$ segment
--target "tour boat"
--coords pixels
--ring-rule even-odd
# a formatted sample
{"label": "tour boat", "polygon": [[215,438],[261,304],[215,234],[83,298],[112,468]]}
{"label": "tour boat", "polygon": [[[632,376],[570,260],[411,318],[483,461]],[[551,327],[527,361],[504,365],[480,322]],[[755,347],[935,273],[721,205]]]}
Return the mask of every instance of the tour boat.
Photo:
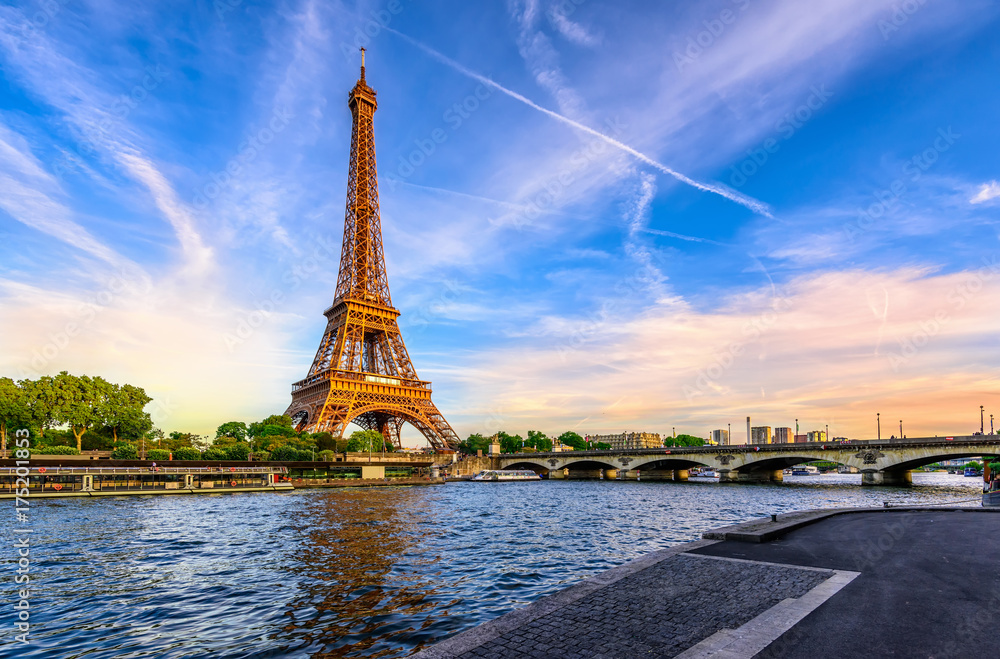
{"label": "tour boat", "polygon": [[692,470],[688,473],[690,477],[708,478],[718,478],[719,476],[717,472],[710,468],[702,468],[704,469]]}
{"label": "tour boat", "polygon": [[484,470],[472,477],[471,481],[482,482],[501,482],[524,481],[534,481],[541,480],[541,477],[533,471],[529,470]]}
{"label": "tour boat", "polygon": [[798,476],[813,475],[818,475],[821,473],[817,467],[810,465],[801,465],[792,468],[792,475]]}

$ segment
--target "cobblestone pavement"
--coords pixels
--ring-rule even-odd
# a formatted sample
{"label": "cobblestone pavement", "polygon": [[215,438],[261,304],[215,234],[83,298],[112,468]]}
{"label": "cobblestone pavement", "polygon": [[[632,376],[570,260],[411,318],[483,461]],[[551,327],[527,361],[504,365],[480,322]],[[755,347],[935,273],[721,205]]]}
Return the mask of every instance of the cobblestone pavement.
{"label": "cobblestone pavement", "polygon": [[460,657],[544,657],[548,658],[674,656],[720,630],[738,628],[785,599],[799,597],[832,576],[833,572],[756,563],[715,560],[677,553],[656,564],[593,592],[582,598],[465,653]]}

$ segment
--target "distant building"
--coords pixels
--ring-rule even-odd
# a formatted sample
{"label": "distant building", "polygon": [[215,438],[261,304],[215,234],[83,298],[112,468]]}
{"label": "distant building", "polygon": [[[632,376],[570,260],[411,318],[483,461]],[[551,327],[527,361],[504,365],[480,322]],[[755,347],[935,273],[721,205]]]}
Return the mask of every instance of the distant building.
{"label": "distant building", "polygon": [[808,442],[816,442],[818,443],[826,441],[826,432],[817,430],[808,432]]}
{"label": "distant building", "polygon": [[797,443],[806,443],[808,438],[809,437],[805,434],[796,434],[794,437],[794,442]]}
{"label": "distant building", "polygon": [[774,429],[774,443],[794,443],[794,433],[790,427],[778,427]]}
{"label": "distant building", "polygon": [[717,445],[730,445],[730,439],[728,430],[722,429],[717,430],[713,430],[711,434],[711,442]]}
{"label": "distant building", "polygon": [[664,444],[658,433],[634,432],[626,432],[618,434],[600,435],[589,436],[589,440],[593,443],[606,443],[610,445],[612,450],[656,448],[662,448]]}
{"label": "distant building", "polygon": [[751,444],[757,445],[770,444],[772,443],[772,428],[769,426],[761,426],[759,427],[752,427],[751,432]]}

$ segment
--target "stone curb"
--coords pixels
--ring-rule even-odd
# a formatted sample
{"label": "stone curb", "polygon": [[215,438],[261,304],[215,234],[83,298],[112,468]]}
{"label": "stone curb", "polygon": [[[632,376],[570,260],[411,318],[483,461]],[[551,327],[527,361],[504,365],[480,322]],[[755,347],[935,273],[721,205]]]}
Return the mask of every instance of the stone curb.
{"label": "stone curb", "polygon": [[876,507],[819,509],[776,515],[777,521],[765,518],[710,530],[701,534],[704,540],[730,541],[756,543],[769,542],[800,528],[834,516],[859,513],[886,513],[932,511],[943,511],[1000,513],[1000,508],[924,506]]}
{"label": "stone curb", "polygon": [[458,656],[492,641],[501,636],[570,604],[598,590],[657,564],[675,555],[714,544],[716,540],[700,540],[674,546],[647,554],[627,563],[599,573],[527,605],[450,637],[414,655],[412,659],[446,659]]}

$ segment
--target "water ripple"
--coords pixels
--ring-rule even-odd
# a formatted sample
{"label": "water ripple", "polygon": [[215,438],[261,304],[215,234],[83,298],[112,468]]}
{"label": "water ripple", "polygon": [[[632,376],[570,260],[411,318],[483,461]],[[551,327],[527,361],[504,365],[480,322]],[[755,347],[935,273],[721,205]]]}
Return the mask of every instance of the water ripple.
{"label": "water ripple", "polygon": [[[195,497],[121,497],[33,502],[32,553],[32,645],[15,647],[4,637],[0,657],[168,658],[213,657],[402,657],[456,632],[498,616],[578,580],[654,550],[698,538],[703,530],[759,516],[809,508],[955,501],[977,497],[979,480],[939,474],[915,474],[915,488],[860,488],[858,476],[789,477],[782,485],[722,485],[714,483],[555,482],[494,484],[453,483],[443,487],[322,490]],[[13,552],[7,549],[0,558],[6,571],[13,568]],[[12,546],[11,529],[5,528],[3,546]],[[14,594],[11,581],[4,602]]]}

